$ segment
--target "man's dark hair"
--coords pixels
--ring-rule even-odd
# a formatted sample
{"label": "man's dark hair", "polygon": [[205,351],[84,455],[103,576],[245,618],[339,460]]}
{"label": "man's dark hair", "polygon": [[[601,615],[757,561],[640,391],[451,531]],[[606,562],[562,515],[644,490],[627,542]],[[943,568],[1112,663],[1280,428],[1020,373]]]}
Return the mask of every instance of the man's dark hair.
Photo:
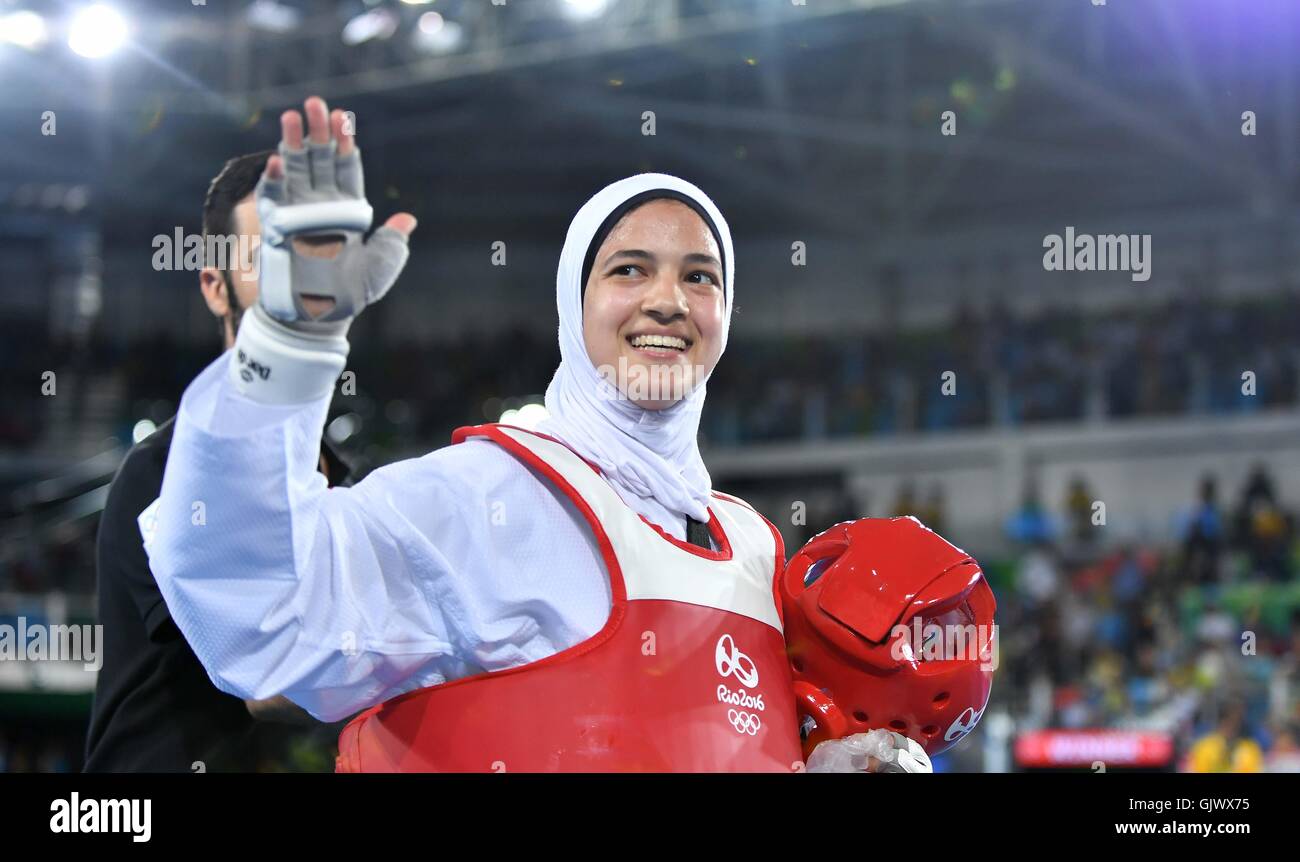
{"label": "man's dark hair", "polygon": [[[210,185],[204,202],[202,224],[204,256],[215,246],[207,238],[212,237],[220,238],[232,235],[235,231],[233,211],[236,205],[254,191],[269,158],[276,151],[266,150],[229,159]],[[227,265],[222,271],[222,277],[226,284],[232,330],[237,332],[243,311]],[[219,331],[224,335],[224,320],[219,325]],[[204,260],[209,265],[215,265],[216,261]]]}
{"label": "man's dark hair", "polygon": [[254,191],[269,158],[276,151],[267,150],[240,156],[230,159],[210,184],[203,206],[202,229],[205,249],[209,248],[207,237],[225,237],[234,233],[233,210],[238,203]]}

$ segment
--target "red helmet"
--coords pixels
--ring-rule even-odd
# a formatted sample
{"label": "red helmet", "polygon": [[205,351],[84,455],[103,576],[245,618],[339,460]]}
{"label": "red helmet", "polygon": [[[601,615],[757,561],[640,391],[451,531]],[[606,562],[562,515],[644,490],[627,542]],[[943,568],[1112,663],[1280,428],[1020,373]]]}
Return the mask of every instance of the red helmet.
{"label": "red helmet", "polygon": [[988,701],[996,655],[993,594],[975,560],[911,517],[863,519],[840,523],[813,538],[790,561],[780,581],[787,649],[791,661],[798,707],[805,732],[805,757],[822,741],[879,728],[894,730],[919,742],[931,756],[947,749],[975,727]]}

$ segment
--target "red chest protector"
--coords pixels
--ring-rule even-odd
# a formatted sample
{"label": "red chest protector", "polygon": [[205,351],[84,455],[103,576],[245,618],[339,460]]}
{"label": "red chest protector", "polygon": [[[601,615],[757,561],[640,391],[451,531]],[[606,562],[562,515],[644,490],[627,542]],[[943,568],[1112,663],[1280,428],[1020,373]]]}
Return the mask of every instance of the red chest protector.
{"label": "red chest protector", "polygon": [[743,501],[714,493],[708,528],[719,551],[702,549],[670,537],[635,513],[591,466],[556,440],[508,426],[488,425],[458,429],[453,444],[475,436],[489,438],[556,485],[587,519],[600,547],[611,584],[612,611],[604,627],[593,637],[540,661],[409,692],[364,712],[347,725],[339,738],[338,772],[418,771],[495,772],[585,772],[796,771],[802,763],[792,683],[773,580],[784,569],[784,550],[777,530]]}

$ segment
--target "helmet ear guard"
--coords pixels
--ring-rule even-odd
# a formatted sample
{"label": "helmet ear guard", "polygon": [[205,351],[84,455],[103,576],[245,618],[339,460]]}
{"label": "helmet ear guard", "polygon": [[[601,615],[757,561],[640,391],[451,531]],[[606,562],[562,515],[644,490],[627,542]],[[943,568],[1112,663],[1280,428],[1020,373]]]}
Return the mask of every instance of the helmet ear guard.
{"label": "helmet ear guard", "polygon": [[996,655],[995,599],[976,561],[912,518],[863,519],[837,524],[812,539],[792,557],[780,581],[786,637],[807,755],[821,741],[879,728],[897,731],[919,742],[931,756],[949,748],[975,726],[987,703]]}

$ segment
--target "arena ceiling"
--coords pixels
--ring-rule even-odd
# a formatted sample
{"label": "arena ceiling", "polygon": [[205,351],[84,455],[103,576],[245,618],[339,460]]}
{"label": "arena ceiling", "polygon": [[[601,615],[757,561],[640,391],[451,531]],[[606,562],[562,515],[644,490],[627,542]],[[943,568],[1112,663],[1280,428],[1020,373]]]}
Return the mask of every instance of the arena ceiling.
{"label": "arena ceiling", "polygon": [[[1067,203],[1073,214],[1217,207],[1289,214],[1297,173],[1296,41],[1300,10],[1286,0],[1129,0],[1094,6],[1095,0],[845,0],[608,1],[602,15],[572,21],[562,0],[407,3],[270,3],[299,16],[281,33],[250,25],[249,2],[188,4],[138,1],[117,4],[134,26],[125,49],[98,62],[75,56],[59,40],[60,12],[49,12],[50,39],[43,48],[2,46],[0,215],[13,236],[66,216],[52,187],[82,190],[74,217],[99,221],[107,235],[164,220],[193,226],[204,185],[225,157],[274,143],[277,113],[312,92],[355,112],[371,189],[420,217],[424,236],[527,234],[553,240],[585,197],[613,178],[643,169],[680,173],[712,192],[738,232],[760,234],[793,231],[860,238],[875,244],[975,223],[1015,223],[1050,218]],[[358,14],[390,11],[394,34],[346,46],[340,34]],[[456,24],[456,39],[417,48],[410,38],[433,9],[441,32]],[[1241,114],[1256,111],[1258,135],[1241,135]],[[957,135],[941,135],[942,112],[955,112]],[[57,135],[41,135],[46,111],[57,117]],[[655,135],[644,135],[647,110],[654,113]]]}

